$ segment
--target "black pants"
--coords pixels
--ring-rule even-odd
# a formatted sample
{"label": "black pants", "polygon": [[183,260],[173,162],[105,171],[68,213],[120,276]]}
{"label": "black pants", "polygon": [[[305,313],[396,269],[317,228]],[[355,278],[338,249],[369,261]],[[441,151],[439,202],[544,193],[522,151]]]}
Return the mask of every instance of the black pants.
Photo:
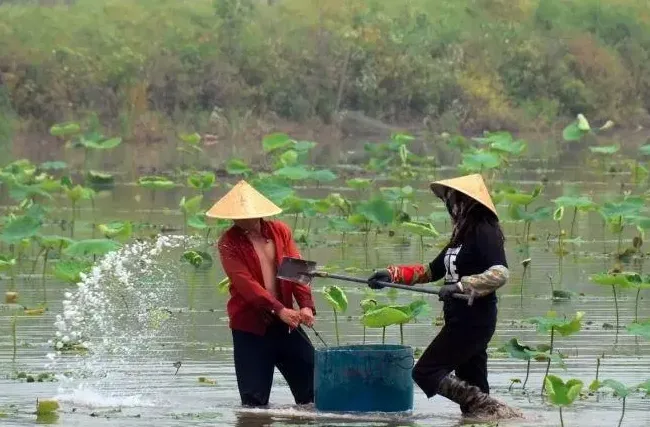
{"label": "black pants", "polygon": [[233,330],[234,360],[237,379],[242,405],[249,406],[264,406],[268,405],[275,367],[277,367],[287,382],[297,404],[305,404],[312,403],[314,399],[313,381],[314,373],[314,349],[306,333],[300,327],[288,334],[288,325],[278,321],[269,327],[265,335],[261,336],[246,332]]}
{"label": "black pants", "polygon": [[493,335],[496,327],[497,309],[496,300],[476,300],[473,306],[469,308],[464,301],[451,301],[444,306],[445,324],[439,333],[424,352],[413,369],[413,379],[429,398],[437,394],[439,383],[454,370],[456,376],[472,385],[479,387],[485,393],[489,393],[489,387],[487,375],[487,346]]}

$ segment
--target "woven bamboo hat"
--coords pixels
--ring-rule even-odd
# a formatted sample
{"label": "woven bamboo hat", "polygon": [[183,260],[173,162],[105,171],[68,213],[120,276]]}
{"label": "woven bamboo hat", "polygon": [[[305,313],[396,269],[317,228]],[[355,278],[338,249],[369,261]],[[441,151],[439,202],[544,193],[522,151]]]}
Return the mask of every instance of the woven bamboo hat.
{"label": "woven bamboo hat", "polygon": [[496,209],[488,190],[482,177],[480,174],[473,174],[455,178],[433,182],[430,186],[431,189],[437,197],[444,199],[444,194],[446,189],[452,189],[460,192],[470,197],[483,205],[496,215],[497,215]]}
{"label": "woven bamboo hat", "polygon": [[276,215],[282,212],[282,209],[265,197],[244,180],[241,180],[206,212],[206,216],[213,218],[228,219],[249,219],[266,217]]}

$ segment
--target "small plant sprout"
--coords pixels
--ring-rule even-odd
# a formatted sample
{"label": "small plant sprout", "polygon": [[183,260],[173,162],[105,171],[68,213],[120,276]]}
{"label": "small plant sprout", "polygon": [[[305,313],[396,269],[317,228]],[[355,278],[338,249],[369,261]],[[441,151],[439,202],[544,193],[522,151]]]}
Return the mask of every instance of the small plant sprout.
{"label": "small plant sprout", "polygon": [[575,236],[575,228],[579,212],[586,212],[595,209],[596,205],[588,196],[580,195],[564,195],[554,200],[554,202],[558,208],[571,209],[572,213],[571,226],[570,225],[569,239],[573,239]]}
{"label": "small plant sprout", "polygon": [[618,381],[611,379],[606,379],[599,383],[598,384],[598,389],[607,388],[613,390],[613,395],[622,399],[622,407],[621,416],[618,423],[618,427],[622,426],[623,419],[625,415],[626,404],[626,400],[628,396],[639,388],[639,386],[633,387],[628,387]]}
{"label": "small plant sprout", "polygon": [[[582,327],[582,319],[584,315],[584,312],[577,312],[574,318],[568,320],[557,317],[557,312],[549,311],[545,317],[534,317],[526,320],[526,322],[537,326],[537,332],[546,334],[550,332],[550,341],[548,353],[549,357],[544,377],[546,379],[549,373],[550,366],[554,348],[554,338],[556,332],[563,336],[570,336],[580,331]],[[542,394],[546,384],[545,379],[542,388]]]}
{"label": "small plant sprout", "polygon": [[335,329],[337,345],[340,345],[340,340],[338,320],[338,313],[345,313],[347,309],[348,305],[348,300],[346,295],[342,289],[335,285],[324,287],[323,292],[325,299],[332,308],[334,315]]}
{"label": "small plant sprout", "polygon": [[559,377],[552,375],[547,375],[544,380],[545,387],[548,393],[549,399],[551,403],[559,407],[559,410],[561,426],[564,427],[562,407],[569,406],[579,397],[583,387],[582,381],[575,379],[569,379],[566,383]]}
{"label": "small plant sprout", "polygon": [[610,273],[603,273],[590,276],[590,280],[595,284],[603,286],[611,286],[613,294],[616,319],[616,337],[618,337],[619,323],[619,310],[617,292],[617,287],[624,288],[628,288],[631,286],[630,279],[634,280],[634,278],[638,276],[636,273],[623,273],[625,272],[617,273],[612,272]]}

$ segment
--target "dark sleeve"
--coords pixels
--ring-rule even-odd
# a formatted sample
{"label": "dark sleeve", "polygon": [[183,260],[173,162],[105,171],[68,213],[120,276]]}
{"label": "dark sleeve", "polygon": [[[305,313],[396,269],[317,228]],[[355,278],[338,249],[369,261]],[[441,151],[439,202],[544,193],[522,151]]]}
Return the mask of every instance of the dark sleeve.
{"label": "dark sleeve", "polygon": [[476,231],[476,239],[475,243],[476,247],[476,257],[475,262],[480,266],[482,271],[484,271],[495,265],[501,265],[507,268],[508,266],[505,251],[503,237],[499,229],[487,224],[483,224]]}
{"label": "dark sleeve", "polygon": [[444,263],[444,257],[447,251],[448,247],[447,245],[429,265],[431,273],[431,282],[435,282],[443,278],[446,273],[446,269]]}

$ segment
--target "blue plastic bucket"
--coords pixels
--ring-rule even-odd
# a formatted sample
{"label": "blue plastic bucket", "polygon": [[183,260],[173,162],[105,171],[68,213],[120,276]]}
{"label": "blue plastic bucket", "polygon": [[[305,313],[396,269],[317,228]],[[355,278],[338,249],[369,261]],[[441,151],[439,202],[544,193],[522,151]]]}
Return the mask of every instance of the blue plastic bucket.
{"label": "blue plastic bucket", "polygon": [[322,411],[347,412],[400,412],[413,410],[413,389],[412,370],[414,363],[413,351],[411,347],[399,345],[351,345],[320,349],[316,351],[314,384],[316,409]]}

